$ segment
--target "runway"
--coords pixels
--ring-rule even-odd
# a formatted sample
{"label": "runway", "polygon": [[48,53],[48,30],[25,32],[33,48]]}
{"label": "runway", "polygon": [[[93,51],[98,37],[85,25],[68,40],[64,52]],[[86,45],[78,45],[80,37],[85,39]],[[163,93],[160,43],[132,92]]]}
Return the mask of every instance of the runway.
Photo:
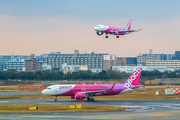
{"label": "runway", "polygon": [[129,109],[130,110],[109,112],[109,111],[104,112],[100,112],[80,113],[45,113],[21,114],[21,115],[14,113],[13,115],[12,112],[10,117],[8,112],[6,115],[5,113],[1,113],[0,115],[0,119],[8,119],[13,118],[22,119],[26,118],[26,120],[31,120],[35,119],[39,120],[46,119],[58,119],[75,120],[84,120],[82,119],[90,120],[94,119],[107,120],[112,120],[117,119],[115,120],[122,119],[138,119],[136,120],[143,119],[165,119],[163,118],[170,119],[179,119],[180,115],[179,116],[180,109],[180,105],[179,100],[173,99],[168,99],[164,100],[97,100],[94,102],[88,102],[85,100],[81,101],[71,100],[57,100],[59,101],[55,102],[52,100],[2,100],[1,99],[0,104],[72,104],[70,105],[78,104],[89,105],[118,106],[122,106],[131,108]]}

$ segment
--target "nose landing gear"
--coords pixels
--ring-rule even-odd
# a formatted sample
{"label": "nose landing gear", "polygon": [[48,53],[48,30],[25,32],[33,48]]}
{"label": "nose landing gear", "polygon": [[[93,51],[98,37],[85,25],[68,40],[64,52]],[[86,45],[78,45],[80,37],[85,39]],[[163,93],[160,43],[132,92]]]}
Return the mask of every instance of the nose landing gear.
{"label": "nose landing gear", "polygon": [[56,98],[55,97],[54,102],[57,102],[57,95]]}

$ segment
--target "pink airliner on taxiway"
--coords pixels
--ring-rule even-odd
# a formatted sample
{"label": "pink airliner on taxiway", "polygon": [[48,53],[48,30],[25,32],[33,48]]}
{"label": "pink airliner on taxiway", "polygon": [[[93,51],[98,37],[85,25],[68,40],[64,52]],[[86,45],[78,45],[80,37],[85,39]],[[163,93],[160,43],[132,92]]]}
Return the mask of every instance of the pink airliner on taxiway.
{"label": "pink airliner on taxiway", "polygon": [[121,84],[96,84],[78,85],[69,85],[71,84],[63,85],[54,85],[47,87],[44,91],[43,89],[42,94],[44,94],[54,96],[56,97],[54,101],[56,102],[57,100],[57,96],[71,96],[71,99],[81,100],[87,98],[87,101],[94,101],[93,95],[94,96],[102,96],[115,95],[129,92],[137,90],[142,88],[145,86],[139,85],[138,86],[141,74],[142,68],[137,68],[128,79],[125,83]]}
{"label": "pink airliner on taxiway", "polygon": [[130,20],[124,29],[114,27],[103,25],[98,25],[94,27],[94,30],[97,31],[97,35],[101,36],[102,35],[105,33],[106,34],[105,38],[108,38],[108,36],[106,35],[110,34],[115,35],[117,39],[118,37],[119,39],[119,35],[123,35],[130,34],[132,32],[138,32],[138,31],[143,29],[131,30],[130,31],[131,24],[131,20]]}

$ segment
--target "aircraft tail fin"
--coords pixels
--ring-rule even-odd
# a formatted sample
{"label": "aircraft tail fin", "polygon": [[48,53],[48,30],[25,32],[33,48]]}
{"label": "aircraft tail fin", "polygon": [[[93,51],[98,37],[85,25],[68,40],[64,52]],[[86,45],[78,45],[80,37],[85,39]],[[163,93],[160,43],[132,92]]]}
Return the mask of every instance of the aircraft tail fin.
{"label": "aircraft tail fin", "polygon": [[141,74],[142,68],[137,68],[128,79],[124,84],[124,85],[127,89],[130,88],[131,85],[138,85],[139,83],[140,78]]}
{"label": "aircraft tail fin", "polygon": [[127,25],[126,24],[125,30],[130,30],[132,20],[130,20]]}

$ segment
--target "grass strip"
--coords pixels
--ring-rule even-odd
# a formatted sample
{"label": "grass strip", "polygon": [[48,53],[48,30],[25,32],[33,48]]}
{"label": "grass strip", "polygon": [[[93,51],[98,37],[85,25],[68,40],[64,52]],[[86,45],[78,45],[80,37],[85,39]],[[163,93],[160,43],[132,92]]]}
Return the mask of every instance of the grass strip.
{"label": "grass strip", "polygon": [[[82,105],[82,108],[80,109],[72,109],[68,107],[71,105],[59,105],[43,104],[0,104],[0,112],[7,113],[25,113],[34,112],[32,113],[41,112],[87,112],[104,111],[119,111],[127,109],[128,109],[130,108],[123,107],[107,106],[100,106],[86,105]],[[28,110],[28,107],[38,107],[38,110],[34,110],[32,111]]]}

